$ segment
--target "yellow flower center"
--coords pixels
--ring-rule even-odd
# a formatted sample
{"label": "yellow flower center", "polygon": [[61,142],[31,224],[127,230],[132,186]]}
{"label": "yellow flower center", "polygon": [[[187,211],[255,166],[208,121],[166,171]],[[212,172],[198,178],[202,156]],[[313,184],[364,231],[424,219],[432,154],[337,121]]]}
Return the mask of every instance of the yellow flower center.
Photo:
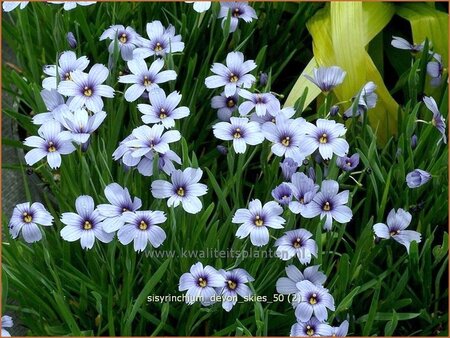
{"label": "yellow flower center", "polygon": [[242,138],[241,137],[241,129],[239,128],[238,127],[235,131],[234,135],[232,136],[236,139]]}
{"label": "yellow flower center", "polygon": [[325,211],[329,211],[331,209],[330,205],[331,204],[327,201],[323,207],[324,212]]}
{"label": "yellow flower center", "polygon": [[234,83],[238,81],[239,80],[238,76],[237,76],[233,73],[231,73],[230,76],[229,81],[230,79],[230,82]]}
{"label": "yellow flower center", "polygon": [[199,285],[199,286],[203,288],[207,286],[207,281],[205,279],[201,278],[198,279]]}
{"label": "yellow flower center", "polygon": [[309,300],[309,302],[312,306],[313,305],[317,303],[317,297],[316,293],[313,293]]}
{"label": "yellow flower center", "polygon": [[328,137],[326,133],[323,133],[319,140],[320,143],[323,144],[327,143],[328,141],[327,137]]}
{"label": "yellow flower center", "polygon": [[349,161],[346,163],[348,167],[352,167],[350,166],[352,165],[350,161]]}
{"label": "yellow flower center", "polygon": [[92,89],[90,89],[90,88],[86,86],[85,88],[84,86],[84,95],[88,97],[91,97],[92,95]]}
{"label": "yellow flower center", "polygon": [[236,289],[237,285],[234,281],[230,280],[228,280],[227,283],[229,288],[232,290]]}
{"label": "yellow flower center", "polygon": [[64,79],[67,80],[72,80],[70,73],[65,73],[64,75]]}
{"label": "yellow flower center", "polygon": [[122,212],[130,211],[128,209],[124,207],[122,210]]}
{"label": "yellow flower center", "polygon": [[148,227],[149,226],[145,223],[146,222],[142,220],[139,225],[139,229],[142,230],[146,230]]}
{"label": "yellow flower center", "polygon": [[233,17],[238,17],[240,14],[240,10],[239,8],[235,8],[233,11]]}
{"label": "yellow flower center", "polygon": [[154,50],[158,52],[162,50],[163,49],[160,43],[158,43],[160,42],[156,43],[156,45],[154,49]]}
{"label": "yellow flower center", "polygon": [[162,107],[160,110],[160,116],[159,114],[160,119],[163,119],[167,117],[167,115],[164,109]]}
{"label": "yellow flower center", "polygon": [[296,238],[296,240],[293,244],[294,248],[300,248],[301,246],[301,240],[300,238]]}
{"label": "yellow flower center", "polygon": [[313,336],[314,334],[314,329],[309,325],[306,326],[307,331],[306,332],[308,336]]}
{"label": "yellow flower center", "polygon": [[26,212],[24,212],[23,215],[23,220],[25,223],[29,223],[32,222],[32,216]]}
{"label": "yellow flower center", "polygon": [[290,145],[290,138],[291,137],[287,136],[281,141],[282,145],[286,146],[286,147]]}
{"label": "yellow flower center", "polygon": [[89,221],[85,221],[83,226],[84,230],[88,230],[92,229],[92,225]]}
{"label": "yellow flower center", "polygon": [[181,197],[183,197],[185,194],[185,190],[181,187],[179,187],[177,191],[177,194]]}
{"label": "yellow flower center", "polygon": [[263,226],[264,222],[258,214],[255,218],[254,224],[259,227],[259,226]]}
{"label": "yellow flower center", "polygon": [[126,43],[127,41],[127,35],[124,33],[123,32],[119,39],[120,42],[122,43]]}
{"label": "yellow flower center", "polygon": [[149,80],[148,76],[144,76],[144,83],[143,81],[144,86],[148,86],[152,84],[153,83]]}
{"label": "yellow flower center", "polygon": [[50,141],[48,144],[48,152],[55,152],[56,150],[56,149],[53,142]]}
{"label": "yellow flower center", "polygon": [[227,102],[227,107],[231,108],[235,106],[235,103],[233,99],[229,99]]}
{"label": "yellow flower center", "polygon": [[390,236],[394,236],[400,234],[400,230],[395,230],[397,231],[392,231],[390,232]]}

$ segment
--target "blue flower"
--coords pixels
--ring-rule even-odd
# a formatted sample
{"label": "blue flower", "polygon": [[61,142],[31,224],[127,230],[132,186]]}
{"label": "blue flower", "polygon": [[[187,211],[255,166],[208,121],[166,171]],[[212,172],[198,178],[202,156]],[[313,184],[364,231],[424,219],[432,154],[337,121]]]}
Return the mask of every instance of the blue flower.
{"label": "blue flower", "polygon": [[136,196],[133,201],[127,188],[122,188],[118,183],[112,183],[105,187],[104,192],[106,197],[110,204],[101,204],[97,206],[97,208],[101,215],[105,218],[103,222],[103,228],[106,232],[111,233],[120,229],[125,223],[124,212],[134,212],[141,208],[143,202]]}
{"label": "blue flower", "polygon": [[159,88],[159,84],[167,82],[176,79],[177,75],[175,71],[169,70],[161,71],[164,65],[164,59],[159,59],[155,60],[148,69],[146,62],[141,57],[127,62],[128,67],[132,73],[132,74],[121,76],[119,78],[119,82],[122,83],[133,84],[126,90],[124,98],[129,102],[132,102],[138,99],[145,91],[149,92],[155,88]]}
{"label": "blue flower", "polygon": [[93,112],[102,111],[104,104],[101,97],[114,98],[114,91],[112,87],[102,84],[107,78],[109,74],[108,68],[101,64],[95,64],[90,70],[88,74],[76,70],[70,73],[71,79],[60,82],[58,86],[58,92],[65,96],[70,96],[67,102],[68,105],[71,110],[76,110],[84,106]]}
{"label": "blue flower", "polygon": [[442,63],[442,56],[434,52],[433,57],[435,61],[431,61],[427,63],[427,72],[431,79],[430,83],[432,87],[437,87],[441,84],[442,80],[442,76],[444,71],[444,67]]}
{"label": "blue flower", "polygon": [[259,124],[255,122],[249,122],[249,118],[244,118],[230,117],[230,123],[226,122],[219,122],[213,126],[213,132],[215,137],[219,139],[229,141],[233,141],[233,147],[236,153],[245,153],[247,147],[246,144],[252,145],[256,145],[261,143],[264,141],[264,137],[261,132]]}
{"label": "blue flower", "polygon": [[192,304],[198,301],[205,306],[209,306],[215,303],[217,295],[215,288],[223,287],[226,279],[215,269],[208,265],[203,267],[203,263],[199,262],[191,266],[190,272],[185,273],[180,277],[179,284],[179,291],[185,291],[187,290],[185,299],[187,304]]}
{"label": "blue flower", "polygon": [[237,92],[233,95],[227,97],[223,92],[218,96],[214,96],[211,101],[211,107],[218,110],[217,114],[219,119],[222,121],[229,122],[233,112],[238,108],[237,104],[239,99]]}
{"label": "blue flower", "polygon": [[317,193],[319,187],[312,179],[308,177],[303,173],[294,173],[291,178],[291,182],[289,184],[293,192],[293,195],[297,201],[291,201],[289,204],[289,208],[292,212],[296,214],[300,214],[305,217],[304,212],[308,205],[313,199]]}
{"label": "blue flower", "polygon": [[181,35],[175,35],[175,28],[170,24],[166,29],[160,21],[154,21],[146,24],[146,29],[149,39],[140,38],[140,42],[141,46],[133,51],[133,58],[137,59],[140,58],[146,58],[153,55],[159,56],[163,56],[169,53],[182,52],[184,49],[184,44],[181,40]]}
{"label": "blue flower", "polygon": [[411,241],[419,243],[421,242],[421,234],[418,232],[410,230],[405,230],[409,225],[412,219],[412,215],[408,212],[400,208],[399,208],[397,212],[393,209],[389,212],[387,219],[387,225],[383,223],[378,223],[373,225],[373,229],[377,237],[385,239],[393,238],[393,239],[406,247],[408,254]]}
{"label": "blue flower", "polygon": [[152,247],[157,248],[163,243],[166,238],[166,234],[162,228],[156,225],[165,222],[167,219],[165,215],[162,211],[139,211],[131,212],[127,211],[122,214],[122,219],[126,224],[119,229],[117,234],[119,242],[126,246],[129,242],[134,241],[134,251],[139,252],[144,251],[148,243],[150,243]]}
{"label": "blue flower", "polygon": [[249,275],[248,272],[240,268],[239,268],[228,271],[222,269],[217,272],[225,278],[223,286],[219,288],[216,288],[217,294],[222,297],[222,306],[225,311],[229,312],[237,302],[238,298],[238,295],[244,298],[246,297],[250,297],[253,293],[249,287],[245,283],[254,281],[254,278]]}
{"label": "blue flower", "polygon": [[47,112],[37,114],[33,117],[32,122],[37,125],[41,125],[47,122],[55,120],[59,121],[63,112],[69,111],[69,107],[65,104],[64,99],[61,94],[60,94],[54,89],[49,90],[43,89],[41,92],[41,96],[48,110]]}
{"label": "blue flower", "polygon": [[68,11],[76,8],[77,5],[83,6],[87,6],[92,5],[96,3],[96,1],[84,1],[80,2],[68,1],[47,1],[48,3],[57,4],[64,4],[63,9],[66,11]]}
{"label": "blue flower", "polygon": [[280,103],[278,99],[274,95],[270,93],[252,93],[244,89],[239,91],[239,96],[248,99],[239,105],[239,111],[240,115],[245,116],[254,108],[257,116],[263,116],[267,113],[274,115],[276,113],[280,110]]}
{"label": "blue flower", "polygon": [[211,71],[217,75],[208,76],[205,80],[205,84],[207,88],[216,88],[225,86],[224,94],[228,97],[232,96],[237,92],[238,88],[250,88],[253,83],[257,80],[252,74],[248,74],[251,70],[255,69],[256,65],[253,60],[248,60],[244,62],[244,55],[240,52],[232,52],[227,54],[226,62],[226,66],[219,63],[214,63],[211,69]]}
{"label": "blue flower", "polygon": [[160,153],[161,154],[170,151],[169,144],[181,140],[181,134],[176,130],[172,130],[164,132],[164,128],[163,125],[156,124],[151,127],[146,125],[133,129],[132,135],[136,138],[125,142],[125,145],[130,148],[134,149],[131,153],[131,157],[139,158],[148,154]]}
{"label": "blue flower", "polygon": [[[11,336],[9,332],[5,329],[3,328],[9,328],[13,327],[14,324],[13,323],[12,317],[11,317],[7,315],[1,317],[1,337],[9,337]],[[3,5],[5,9],[5,2],[3,2]]]}
{"label": "blue flower", "polygon": [[330,67],[324,67],[314,68],[314,73],[313,77],[305,74],[304,76],[318,87],[320,88],[322,92],[327,93],[329,92],[337,86],[342,83],[347,73],[340,68],[341,67],[335,66]]}
{"label": "blue flower", "polygon": [[57,82],[61,81],[72,80],[72,76],[71,73],[77,70],[82,71],[86,69],[89,64],[89,59],[85,56],[77,58],[75,53],[71,51],[64,51],[59,57],[58,61],[58,65],[47,65],[43,67],[43,72],[50,76],[43,80],[42,85],[43,88],[48,90],[57,89]]}
{"label": "blue flower", "polygon": [[79,109],[73,112],[65,111],[59,119],[60,123],[71,133],[73,141],[79,144],[83,144],[88,142],[90,135],[96,130],[97,130],[106,117],[106,113],[104,111],[100,111],[90,116],[85,109]]}
{"label": "blue flower", "polygon": [[[297,163],[301,163],[304,159],[303,152],[303,148],[302,138],[304,135],[304,129],[307,122],[302,118],[292,119],[288,119],[284,116],[280,114],[275,119],[275,123],[269,122],[265,123],[262,127],[262,131],[266,139],[273,143],[271,149],[274,154],[281,157],[284,156],[293,158]],[[301,155],[296,157],[297,153]]]}
{"label": "blue flower", "polygon": [[272,196],[275,200],[277,202],[281,205],[284,206],[288,205],[292,200],[293,194],[292,190],[289,184],[285,182],[283,182],[274,189],[272,191]]}
{"label": "blue flower", "polygon": [[433,117],[431,122],[442,135],[442,136],[438,143],[442,140],[446,145],[447,141],[447,138],[445,128],[446,128],[445,121],[444,117],[441,114],[433,97],[429,97],[425,96],[423,99],[423,101],[428,109],[433,113]]}
{"label": "blue flower", "polygon": [[284,212],[282,208],[278,203],[271,201],[262,206],[261,201],[257,199],[250,201],[248,209],[238,209],[232,219],[233,223],[241,224],[236,233],[236,237],[242,239],[250,235],[251,243],[256,246],[261,246],[266,245],[269,241],[269,233],[267,228],[281,229],[286,220],[279,216]]}
{"label": "blue flower", "polygon": [[101,41],[107,39],[112,40],[108,47],[109,54],[114,54],[114,47],[116,42],[121,53],[123,60],[128,61],[133,60],[133,51],[137,47],[141,45],[140,37],[131,26],[126,28],[122,25],[114,25],[111,26],[103,32],[99,39]]}
{"label": "blue flower", "polygon": [[[5,12],[9,12],[13,10],[19,6],[20,4],[20,8],[21,10],[23,9],[28,5],[29,1],[3,1],[2,5],[4,13]],[[3,337],[3,334],[2,335]]]}
{"label": "blue flower", "polygon": [[287,157],[280,164],[283,176],[284,176],[285,180],[291,180],[292,175],[296,172],[299,167],[299,164],[292,159]]}
{"label": "blue flower", "polygon": [[178,170],[173,171],[171,175],[171,183],[163,180],[157,180],[151,183],[151,191],[154,198],[160,198],[158,199],[169,198],[166,204],[170,207],[176,207],[181,203],[184,210],[189,213],[194,214],[198,213],[202,208],[202,203],[198,196],[204,196],[207,192],[207,186],[199,182],[203,173],[202,169],[186,168],[184,171]]}
{"label": "blue flower", "polygon": [[221,7],[219,13],[218,18],[223,18],[222,23],[223,28],[228,17],[228,13],[231,12],[230,30],[229,31],[230,33],[236,31],[239,19],[243,19],[246,22],[250,22],[258,18],[255,11],[252,7],[248,5],[248,2],[241,1],[237,2],[220,2]]}
{"label": "blue flower", "polygon": [[36,202],[30,205],[30,203],[26,202],[15,206],[13,213],[8,226],[11,235],[14,239],[18,237],[20,232],[22,232],[23,239],[28,243],[32,243],[42,239],[42,233],[37,224],[50,227],[53,223],[53,218],[41,203]]}
{"label": "blue flower", "polygon": [[300,290],[297,286],[299,282],[307,280],[316,285],[322,286],[326,279],[326,275],[319,271],[319,265],[311,266],[304,269],[303,274],[295,265],[288,265],[285,269],[287,277],[282,277],[277,280],[276,285],[276,289],[278,293],[288,295],[295,295],[294,301],[292,303],[295,308],[299,303],[301,298],[300,295]]}
{"label": "blue flower", "polygon": [[411,172],[407,174],[406,179],[407,184],[409,188],[416,188],[421,186],[428,182],[431,178],[431,174],[423,170],[419,169],[416,169]]}
{"label": "blue flower", "polygon": [[356,153],[349,157],[347,155],[340,157],[336,158],[336,163],[338,167],[345,171],[351,171],[355,169],[358,166],[360,158],[358,153]]}
{"label": "blue flower", "polygon": [[377,86],[371,81],[366,83],[358,94],[359,98],[358,100],[354,100],[353,104],[343,114],[343,118],[346,119],[353,117],[357,117],[362,115],[370,109],[375,108],[377,100],[377,95],[374,91],[376,90]]}
{"label": "blue flower", "polygon": [[276,254],[280,259],[284,260],[288,260],[296,255],[301,264],[309,264],[311,260],[312,256],[317,257],[318,248],[316,243],[312,238],[312,233],[304,229],[296,229],[294,230],[285,232],[285,235],[275,241],[275,246],[279,246],[277,247]]}
{"label": "blue flower", "polygon": [[346,223],[350,221],[352,217],[352,211],[348,206],[344,205],[348,202],[349,194],[348,190],[338,193],[339,185],[335,180],[324,180],[321,187],[321,191],[316,194],[312,200],[303,211],[302,216],[308,218],[312,218],[320,214],[320,219],[326,218],[324,229],[331,230],[333,219],[341,223]]}
{"label": "blue flower", "polygon": [[333,311],[335,310],[334,302],[333,298],[326,288],[314,284],[309,281],[305,280],[304,281],[298,282],[296,286],[300,290],[301,302],[297,306],[295,310],[295,315],[299,321],[304,322],[310,320],[313,315],[321,322],[325,321],[328,317],[327,308]]}
{"label": "blue flower", "polygon": [[69,212],[62,214],[61,222],[67,225],[59,233],[64,240],[71,242],[79,240],[82,248],[85,249],[91,249],[94,245],[96,238],[102,242],[107,243],[111,242],[114,236],[114,233],[108,233],[104,231],[102,221],[105,219],[95,207],[93,198],[90,196],[79,196],[76,200],[75,204],[77,213]]}
{"label": "blue flower", "polygon": [[301,142],[303,151],[308,156],[318,149],[323,159],[331,159],[333,155],[344,156],[348,153],[349,147],[347,141],[341,137],[346,133],[346,129],[344,125],[336,122],[334,120],[318,119],[316,122],[316,126],[308,122],[306,122],[303,128],[306,135],[301,138]]}
{"label": "blue flower", "polygon": [[408,50],[413,53],[415,53],[419,52],[423,50],[424,45],[423,41],[421,44],[412,44],[403,38],[395,36],[393,36],[393,40],[391,41],[391,45],[397,49]]}
{"label": "blue flower", "polygon": [[331,336],[335,337],[335,336],[339,337],[343,337],[347,336],[349,326],[349,322],[346,320],[339,325],[339,327],[331,327]]}
{"label": "blue flower", "polygon": [[38,130],[39,136],[31,136],[25,139],[24,145],[35,148],[26,153],[25,160],[28,165],[33,165],[46,156],[50,168],[55,169],[60,167],[61,163],[61,155],[69,154],[76,150],[71,141],[72,135],[67,131],[61,131],[61,124],[55,121],[51,121],[42,125]]}
{"label": "blue flower", "polygon": [[332,336],[332,331],[331,326],[318,320],[316,317],[311,317],[311,319],[305,322],[299,321],[292,326],[290,334],[291,337],[300,337],[321,336]]}

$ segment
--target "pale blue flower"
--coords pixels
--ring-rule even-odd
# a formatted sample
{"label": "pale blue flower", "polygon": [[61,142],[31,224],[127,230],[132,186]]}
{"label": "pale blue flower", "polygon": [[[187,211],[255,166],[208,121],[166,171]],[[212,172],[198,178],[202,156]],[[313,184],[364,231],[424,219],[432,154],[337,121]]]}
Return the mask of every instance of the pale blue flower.
{"label": "pale blue flower", "polygon": [[202,176],[203,172],[201,169],[187,168],[184,171],[180,170],[173,171],[171,175],[171,182],[160,180],[152,181],[151,191],[154,198],[163,199],[168,198],[167,203],[168,207],[177,207],[180,203],[185,211],[192,214],[195,214],[201,211],[202,207],[202,203],[198,196],[204,196],[207,192],[207,186],[199,182]]}
{"label": "pale blue flower", "polygon": [[164,91],[160,87],[152,90],[149,95],[150,105],[146,104],[138,104],[137,109],[143,114],[142,121],[147,124],[161,123],[167,129],[171,128],[175,126],[175,120],[189,116],[189,108],[184,106],[180,107],[177,107],[181,100],[182,96],[177,92],[170,93],[167,97]]}
{"label": "pale blue flower", "polygon": [[268,202],[263,206],[258,198],[250,202],[248,209],[238,209],[232,219],[232,223],[241,224],[236,233],[236,237],[242,239],[250,235],[251,243],[256,246],[261,246],[266,245],[269,241],[269,233],[268,228],[279,229],[283,228],[283,224],[287,221],[280,216],[283,212],[282,207],[277,203],[273,201]]}
{"label": "pale blue flower", "polygon": [[423,170],[419,169],[416,169],[411,172],[407,174],[406,179],[407,184],[409,188],[416,188],[421,186],[428,182],[431,178],[431,174]]}
{"label": "pale blue flower", "polygon": [[165,215],[162,211],[139,211],[131,212],[127,211],[122,214],[122,219],[126,224],[120,228],[117,233],[118,239],[121,244],[126,245],[133,241],[134,243],[134,251],[141,252],[146,248],[148,243],[150,243],[152,247],[157,248],[163,243],[166,238],[166,235],[163,229],[157,225],[165,222],[167,219]]}
{"label": "pale blue flower", "polygon": [[318,320],[316,317],[312,317],[307,321],[303,322],[299,321],[292,326],[290,334],[291,337],[300,337],[321,336],[332,336],[332,330],[331,326]]}
{"label": "pale blue flower", "polygon": [[159,56],[163,56],[169,53],[182,52],[184,49],[184,42],[181,41],[181,35],[175,35],[175,30],[174,26],[170,25],[166,28],[165,28],[160,21],[154,21],[146,24],[146,31],[149,38],[150,39],[140,38],[140,42],[141,46],[133,51],[133,56],[135,59],[142,58],[146,58],[154,55]]}
{"label": "pale blue flower", "polygon": [[302,151],[308,156],[318,149],[323,159],[331,159],[334,153],[338,156],[345,156],[349,150],[349,145],[345,139],[341,138],[346,133],[346,129],[344,125],[336,122],[334,120],[318,119],[315,125],[306,121],[303,125],[303,130],[306,135],[301,137],[300,142],[302,146]]}
{"label": "pale blue flower", "polygon": [[103,222],[104,218],[95,207],[93,198],[90,196],[79,196],[76,200],[75,204],[77,213],[69,212],[62,214],[61,222],[66,225],[60,232],[61,237],[65,240],[71,242],[79,240],[82,248],[85,249],[91,249],[94,245],[96,238],[103,243],[107,243],[111,242],[114,236],[114,233],[108,233],[103,230]]}
{"label": "pale blue flower", "polygon": [[132,74],[121,76],[119,78],[119,82],[123,83],[132,84],[125,92],[125,98],[128,102],[132,102],[138,99],[145,91],[149,92],[155,88],[159,88],[159,84],[167,82],[176,79],[177,75],[175,71],[169,70],[161,71],[164,66],[164,59],[156,59],[148,68],[144,59],[140,58],[141,59],[135,59],[127,62],[128,67],[132,73]]}
{"label": "pale blue flower", "polygon": [[46,156],[50,168],[55,169],[60,167],[61,163],[61,155],[66,155],[71,153],[76,150],[71,141],[72,135],[67,131],[61,131],[61,124],[55,121],[51,121],[42,125],[38,130],[39,136],[31,136],[24,140],[24,145],[35,148],[26,153],[25,160],[28,165],[33,165]]}
{"label": "pale blue flower", "polygon": [[263,116],[267,113],[273,115],[280,111],[280,103],[278,99],[274,95],[270,93],[252,93],[244,89],[238,91],[238,95],[248,100],[239,105],[239,111],[240,115],[244,116],[248,115],[251,110],[255,108],[255,112],[259,117]]}
{"label": "pale blue flower", "polygon": [[143,202],[137,196],[132,200],[129,192],[127,188],[122,188],[118,183],[112,183],[105,187],[104,192],[106,197],[110,204],[101,204],[96,207],[104,218],[103,227],[104,231],[111,233],[120,229],[125,223],[125,219],[123,215],[126,212],[134,212],[141,208]]}
{"label": "pale blue flower", "polygon": [[412,241],[419,243],[421,242],[421,235],[419,232],[410,230],[405,230],[409,225],[412,219],[412,215],[408,212],[400,208],[399,208],[397,212],[393,209],[389,212],[387,219],[387,225],[383,223],[376,223],[373,227],[376,236],[380,238],[387,239],[392,238],[399,243],[405,246],[409,254],[409,248]]}
{"label": "pale blue flower", "polygon": [[324,180],[321,187],[321,191],[316,194],[312,200],[303,211],[302,216],[306,218],[311,218],[320,215],[320,219],[326,218],[324,226],[324,230],[331,230],[333,219],[340,223],[346,223],[350,221],[352,217],[352,212],[350,208],[344,204],[348,203],[349,191],[347,190],[338,193],[339,187],[338,181],[330,180]]}
{"label": "pale blue flower", "polygon": [[170,150],[169,144],[181,140],[181,134],[176,130],[172,130],[164,132],[164,126],[157,124],[150,127],[146,125],[133,129],[132,135],[136,138],[126,142],[125,145],[130,148],[134,149],[131,153],[131,157],[139,158],[149,153],[164,153]]}
{"label": "pale blue flower", "polygon": [[190,272],[185,273],[180,277],[178,291],[186,291],[185,302],[190,305],[196,302],[201,302],[202,305],[209,306],[216,302],[215,298],[218,296],[215,288],[218,288],[223,286],[225,282],[225,278],[215,269],[208,265],[203,267],[203,263],[199,262],[191,266]]}
{"label": "pale blue flower", "polygon": [[8,226],[12,239],[18,238],[20,231],[24,240],[28,243],[32,243],[42,239],[42,233],[38,225],[47,226],[51,226],[53,223],[53,217],[45,208],[41,203],[36,202],[30,205],[30,203],[28,202],[16,205],[13,211],[13,213]]}
{"label": "pale blue flower", "polygon": [[321,286],[314,284],[310,281],[304,280],[305,281],[298,282],[296,286],[300,290],[301,302],[296,306],[295,315],[300,322],[305,322],[311,319],[313,315],[321,322],[325,321],[328,317],[327,308],[332,311],[335,311],[334,299],[327,289]]}
{"label": "pale blue flower", "polygon": [[225,311],[229,312],[238,301],[238,295],[244,298],[249,298],[253,293],[249,287],[245,283],[254,281],[254,279],[246,270],[239,268],[228,271],[221,269],[217,272],[222,275],[225,280],[222,286],[216,289],[218,295],[219,295],[223,298],[222,303],[222,307]]}
{"label": "pale blue flower", "polygon": [[33,117],[32,122],[37,125],[41,125],[47,122],[55,120],[58,121],[61,119],[61,116],[64,112],[69,111],[69,107],[65,103],[63,96],[57,92],[58,91],[54,89],[48,90],[45,89],[41,91],[41,96],[48,110],[47,112],[37,114]]}
{"label": "pale blue flower", "polygon": [[75,110],[83,107],[84,106],[93,112],[97,112],[103,110],[104,104],[101,97],[114,98],[114,91],[112,87],[102,84],[107,78],[109,74],[109,70],[102,64],[95,64],[90,70],[88,74],[82,72],[77,70],[70,73],[71,79],[60,82],[58,86],[58,92],[63,95],[70,96],[67,102],[68,105],[71,110]]}
{"label": "pale blue flower", "polygon": [[264,141],[264,137],[261,132],[259,124],[255,122],[249,122],[248,118],[244,118],[230,117],[230,123],[226,122],[222,122],[216,123],[213,127],[213,132],[215,137],[219,139],[229,141],[233,141],[233,147],[236,153],[245,153],[247,146],[247,144],[252,145],[256,145],[261,143]]}
{"label": "pale blue flower", "polygon": [[229,13],[231,12],[230,30],[229,31],[230,33],[236,31],[239,19],[241,19],[246,22],[250,22],[258,18],[255,11],[252,7],[248,5],[248,2],[240,1],[238,2],[220,2],[221,7],[219,13],[218,18],[223,18],[222,23],[222,27],[224,27],[226,21]]}
{"label": "pale blue flower", "polygon": [[77,5],[83,6],[87,6],[91,5],[96,4],[96,1],[84,1],[80,2],[68,1],[47,1],[48,3],[57,4],[64,4],[63,8],[65,11],[69,11],[74,9],[78,6]]}
{"label": "pale blue flower", "polygon": [[82,71],[86,69],[89,64],[89,59],[85,56],[77,58],[75,53],[71,51],[64,51],[59,57],[58,61],[58,65],[47,65],[43,67],[43,72],[49,76],[42,81],[42,87],[48,90],[57,89],[58,82],[68,80],[72,80],[71,73],[77,70]]}
{"label": "pale blue flower", "polygon": [[317,258],[318,252],[318,248],[316,243],[312,238],[312,233],[304,229],[297,229],[285,232],[285,234],[281,237],[276,240],[275,245],[278,247],[276,251],[276,255],[281,259],[286,261],[295,256],[298,258],[301,264],[309,264],[311,260],[312,256]]}
{"label": "pale blue flower", "polygon": [[139,33],[138,35],[133,28],[129,26],[125,28],[123,25],[115,25],[111,26],[103,32],[99,39],[101,41],[107,39],[112,40],[108,47],[109,54],[113,54],[114,50],[114,47],[116,43],[121,53],[123,60],[128,61],[133,60],[133,52],[135,48],[141,45]]}
{"label": "pale blue flower", "polygon": [[244,55],[240,52],[231,52],[227,54],[226,62],[226,66],[219,63],[214,63],[211,69],[211,71],[217,75],[208,76],[205,80],[205,84],[207,88],[216,88],[224,86],[225,87],[224,94],[229,97],[235,94],[239,88],[250,88],[253,83],[257,80],[254,76],[248,73],[257,67],[253,60],[248,60],[244,62]]}
{"label": "pale blue flower", "polygon": [[347,73],[340,68],[341,67],[335,66],[325,67],[314,68],[313,72],[313,76],[307,75],[305,74],[304,76],[318,87],[320,88],[322,92],[327,93],[334,89],[334,88],[342,83]]}

